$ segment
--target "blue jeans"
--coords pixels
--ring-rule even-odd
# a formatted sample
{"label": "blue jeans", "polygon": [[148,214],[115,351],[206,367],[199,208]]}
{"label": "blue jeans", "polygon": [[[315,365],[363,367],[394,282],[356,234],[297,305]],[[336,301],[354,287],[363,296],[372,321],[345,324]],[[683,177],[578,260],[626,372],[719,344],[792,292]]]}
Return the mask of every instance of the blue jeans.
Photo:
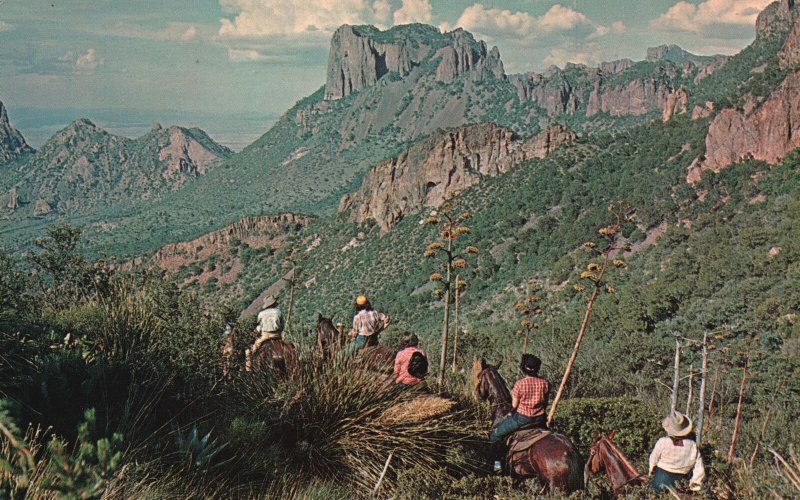
{"label": "blue jeans", "polygon": [[683,480],[688,480],[691,474],[681,474],[669,472],[657,467],[656,467],[653,472],[650,482],[650,488],[657,493],[666,493],[670,487],[671,488],[675,489],[677,484],[678,483]]}
{"label": "blue jeans", "polygon": [[515,411],[515,412],[498,424],[492,431],[489,438],[491,443],[497,443],[502,441],[507,436],[519,429],[525,425],[533,423],[540,422],[543,428],[546,424],[546,420],[544,416],[534,417],[528,417],[520,414]]}

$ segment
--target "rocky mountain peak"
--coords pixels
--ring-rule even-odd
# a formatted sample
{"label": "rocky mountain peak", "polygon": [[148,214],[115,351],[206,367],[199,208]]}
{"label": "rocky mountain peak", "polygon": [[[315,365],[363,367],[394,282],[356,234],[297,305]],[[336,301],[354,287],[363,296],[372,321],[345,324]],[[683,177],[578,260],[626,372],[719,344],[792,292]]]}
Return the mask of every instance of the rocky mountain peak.
{"label": "rocky mountain peak", "polygon": [[674,44],[663,45],[647,48],[646,60],[653,61],[665,60],[680,65],[690,62],[700,64],[713,60],[715,56],[700,56],[689,52]]}
{"label": "rocky mountain peak", "polygon": [[386,74],[395,73],[402,77],[406,76],[423,61],[431,57],[437,57],[441,59],[436,71],[436,80],[448,82],[466,73],[475,71],[477,78],[484,76],[503,79],[505,75],[499,51],[496,47],[488,51],[486,43],[476,41],[469,32],[459,29],[444,34],[434,27],[420,24],[400,25],[384,32],[372,26],[358,26],[342,25],[334,34],[331,41],[326,78],[325,100],[338,100],[364,88],[373,85]]}
{"label": "rocky mountain peak", "polygon": [[0,101],[0,163],[4,163],[14,159],[25,152],[32,152],[33,150],[26,142],[20,132],[11,126],[5,106]]}
{"label": "rocky mountain peak", "polygon": [[778,0],[767,6],[759,15],[756,22],[756,36],[759,38],[788,29],[791,25],[798,17],[798,12],[796,0]]}

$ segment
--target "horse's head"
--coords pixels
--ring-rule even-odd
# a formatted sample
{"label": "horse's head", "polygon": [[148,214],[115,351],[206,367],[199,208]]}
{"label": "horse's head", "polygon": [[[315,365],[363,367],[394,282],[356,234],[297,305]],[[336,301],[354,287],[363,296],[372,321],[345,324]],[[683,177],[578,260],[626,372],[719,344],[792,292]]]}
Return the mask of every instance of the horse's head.
{"label": "horse's head", "polygon": [[615,431],[613,431],[607,435],[603,435],[599,433],[593,433],[593,440],[589,447],[589,454],[587,462],[587,467],[593,475],[602,471],[604,467],[604,455],[610,452],[609,451],[605,442],[606,440],[610,441],[615,436]]}
{"label": "horse's head", "polygon": [[315,331],[319,335],[323,335],[338,334],[338,331],[335,326],[332,318],[327,318],[318,313],[318,320]]}
{"label": "horse's head", "polygon": [[489,364],[482,358],[479,360],[476,358],[473,364],[473,372],[477,372],[477,377],[475,391],[479,400],[494,403],[510,403],[511,397],[505,382],[498,371],[500,364],[494,366]]}

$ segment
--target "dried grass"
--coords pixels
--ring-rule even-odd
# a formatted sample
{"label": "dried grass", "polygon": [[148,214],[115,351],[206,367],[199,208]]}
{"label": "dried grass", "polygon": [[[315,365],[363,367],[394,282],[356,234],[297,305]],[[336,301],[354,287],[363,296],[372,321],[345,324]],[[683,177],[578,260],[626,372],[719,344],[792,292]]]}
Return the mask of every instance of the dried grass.
{"label": "dried grass", "polygon": [[458,404],[453,400],[433,395],[421,395],[409,401],[402,402],[390,407],[379,417],[378,422],[382,424],[400,424],[417,423],[437,418],[446,415]]}

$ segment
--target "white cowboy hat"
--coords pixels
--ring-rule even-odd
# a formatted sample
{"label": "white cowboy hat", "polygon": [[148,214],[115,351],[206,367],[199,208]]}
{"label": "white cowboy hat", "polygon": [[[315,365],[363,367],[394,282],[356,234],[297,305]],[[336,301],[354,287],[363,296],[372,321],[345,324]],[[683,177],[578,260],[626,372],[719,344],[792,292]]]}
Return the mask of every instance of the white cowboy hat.
{"label": "white cowboy hat", "polygon": [[661,425],[670,437],[674,437],[678,438],[687,436],[693,432],[693,424],[691,419],[677,411],[674,411],[662,420]]}
{"label": "white cowboy hat", "polygon": [[273,295],[269,295],[264,298],[264,300],[262,306],[265,310],[266,309],[276,304],[277,304],[277,300]]}

